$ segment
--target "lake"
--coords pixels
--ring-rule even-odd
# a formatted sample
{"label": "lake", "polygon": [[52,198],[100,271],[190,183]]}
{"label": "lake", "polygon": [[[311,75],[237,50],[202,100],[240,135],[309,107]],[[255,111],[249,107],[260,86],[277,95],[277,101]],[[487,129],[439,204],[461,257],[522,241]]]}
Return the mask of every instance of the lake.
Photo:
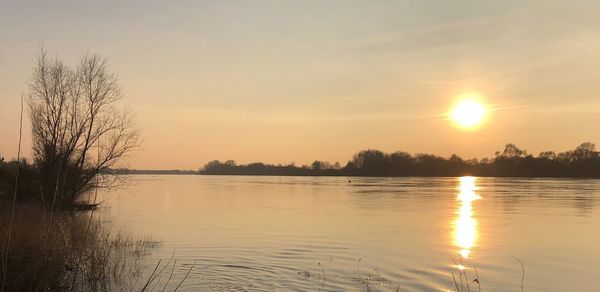
{"label": "lake", "polygon": [[[180,290],[205,291],[367,291],[451,291],[456,289],[452,275],[458,280],[460,270],[465,272],[470,281],[475,278],[475,267],[483,291],[521,291],[522,263],[525,270],[524,291],[600,291],[600,180],[493,178],[385,178],[214,176],[130,175],[130,186],[100,196],[105,203],[101,213],[116,228],[142,236],[147,235],[163,243],[151,251],[146,260],[145,273],[150,274],[159,259],[166,263],[173,254],[177,262],[172,279],[182,279],[196,262]],[[477,283],[471,282],[471,291],[477,291]],[[160,281],[165,281],[168,275],[161,275]],[[172,281],[170,290],[179,283]]]}

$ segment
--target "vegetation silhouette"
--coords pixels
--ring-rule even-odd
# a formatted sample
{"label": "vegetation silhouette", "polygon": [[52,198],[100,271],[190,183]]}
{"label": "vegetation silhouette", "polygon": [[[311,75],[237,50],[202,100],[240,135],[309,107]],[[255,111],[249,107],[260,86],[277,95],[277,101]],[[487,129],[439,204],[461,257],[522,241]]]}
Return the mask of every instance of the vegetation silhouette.
{"label": "vegetation silhouette", "polygon": [[232,160],[221,162],[217,160],[209,162],[197,172],[206,175],[272,175],[295,176],[380,176],[391,177],[416,176],[449,177],[470,175],[475,176],[520,177],[561,177],[594,178],[600,177],[600,152],[596,151],[594,143],[586,142],[579,145],[573,150],[558,153],[551,151],[545,151],[536,156],[532,155],[513,144],[506,144],[503,151],[496,151],[494,158],[472,159],[465,160],[455,154],[447,158],[442,157],[431,154],[411,154],[399,151],[391,153],[385,153],[379,150],[369,149],[358,152],[353,157],[344,167],[340,167],[339,163],[331,164],[324,161],[316,161],[311,164],[298,167],[293,164],[283,165],[264,164],[260,162],[238,165]]}
{"label": "vegetation silhouette", "polygon": [[60,208],[68,208],[82,203],[83,195],[93,189],[112,186],[116,183],[118,176],[109,174],[109,169],[138,146],[139,139],[132,114],[126,110],[117,107],[117,102],[121,97],[121,90],[116,75],[108,71],[106,60],[97,55],[89,54],[83,55],[73,69],[58,59],[50,59],[43,48],[36,61],[29,85],[28,105],[32,128],[33,154],[34,166],[38,173],[38,183],[42,200],[45,205]]}
{"label": "vegetation silhouette", "polygon": [[[27,97],[27,102],[31,123],[33,156],[31,162],[21,158],[21,144],[23,120],[23,97],[21,97],[21,114],[17,158],[7,162],[0,154],[0,243],[1,291],[37,291],[52,290],[87,291],[112,290],[115,285],[135,284],[141,276],[138,262],[146,248],[154,245],[154,241],[126,238],[120,233],[111,232],[94,213],[97,195],[92,190],[114,186],[120,181],[120,177],[110,168],[138,146],[139,139],[132,114],[117,107],[117,102],[121,96],[117,77],[108,71],[105,59],[91,54],[83,55],[75,67],[69,67],[57,58],[50,59],[43,48],[35,63]],[[91,210],[91,212],[74,212],[79,210]]]}

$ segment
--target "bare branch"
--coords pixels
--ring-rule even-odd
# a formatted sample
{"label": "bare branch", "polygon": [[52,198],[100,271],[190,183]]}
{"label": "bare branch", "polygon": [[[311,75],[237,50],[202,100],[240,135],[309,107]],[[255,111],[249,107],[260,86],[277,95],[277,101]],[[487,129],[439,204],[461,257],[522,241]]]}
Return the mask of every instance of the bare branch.
{"label": "bare branch", "polygon": [[[40,167],[45,193],[53,193],[47,190],[62,189],[60,197],[67,200],[66,204],[74,204],[86,192],[95,187],[106,187],[117,180],[105,178],[93,181],[99,175],[106,177],[109,173],[108,169],[116,164],[139,145],[139,138],[132,114],[117,109],[117,102],[121,97],[121,91],[116,75],[108,71],[106,59],[96,55],[84,55],[75,69],[70,68],[57,59],[49,59],[43,48],[36,61],[32,77],[29,83],[30,93],[28,101],[29,111],[32,123],[33,149],[36,164]],[[57,179],[59,174],[58,165],[63,165],[62,180]]]}

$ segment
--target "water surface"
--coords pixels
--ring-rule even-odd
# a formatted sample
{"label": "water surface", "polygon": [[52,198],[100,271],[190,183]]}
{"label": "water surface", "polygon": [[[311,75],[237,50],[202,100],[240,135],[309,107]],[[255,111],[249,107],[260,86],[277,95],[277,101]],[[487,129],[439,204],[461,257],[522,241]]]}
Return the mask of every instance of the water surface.
{"label": "water surface", "polygon": [[102,212],[116,227],[141,235],[148,235],[164,243],[149,254],[147,272],[151,272],[157,259],[169,260],[174,251],[177,264],[170,286],[174,287],[195,261],[195,266],[180,289],[206,291],[316,291],[366,291],[444,291],[453,289],[452,273],[458,278],[458,270],[463,268],[472,280],[476,266],[483,291],[521,291],[522,267],[516,259],[525,260],[525,291],[600,291],[600,180],[486,178],[379,178],[139,175],[131,177],[132,186],[103,195],[107,208]]}

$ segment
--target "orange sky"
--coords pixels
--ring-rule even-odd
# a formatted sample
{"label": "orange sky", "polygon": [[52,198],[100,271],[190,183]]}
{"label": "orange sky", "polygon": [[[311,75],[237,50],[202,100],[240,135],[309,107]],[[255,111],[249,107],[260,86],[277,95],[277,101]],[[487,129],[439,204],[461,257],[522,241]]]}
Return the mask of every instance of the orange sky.
{"label": "orange sky", "polygon": [[[490,156],[510,141],[534,153],[544,150],[567,150],[585,141],[600,143],[600,97],[600,17],[598,1],[451,1],[432,4],[421,1],[203,1],[102,1],[96,4],[77,1],[1,1],[0,7],[0,122],[0,155],[10,158],[17,155],[19,93],[26,92],[35,54],[43,43],[51,56],[59,56],[70,64],[87,51],[94,52],[108,58],[111,70],[117,73],[126,96],[123,102],[137,113],[139,127],[144,138],[143,145],[128,161],[127,167],[196,169],[212,159],[306,164],[316,159],[344,163],[359,149],[374,148],[389,151],[427,152],[447,156],[454,152],[466,158]],[[484,125],[473,131],[460,130],[444,117],[459,95],[477,92],[491,111]],[[26,120],[24,148],[29,153],[30,131]]]}

